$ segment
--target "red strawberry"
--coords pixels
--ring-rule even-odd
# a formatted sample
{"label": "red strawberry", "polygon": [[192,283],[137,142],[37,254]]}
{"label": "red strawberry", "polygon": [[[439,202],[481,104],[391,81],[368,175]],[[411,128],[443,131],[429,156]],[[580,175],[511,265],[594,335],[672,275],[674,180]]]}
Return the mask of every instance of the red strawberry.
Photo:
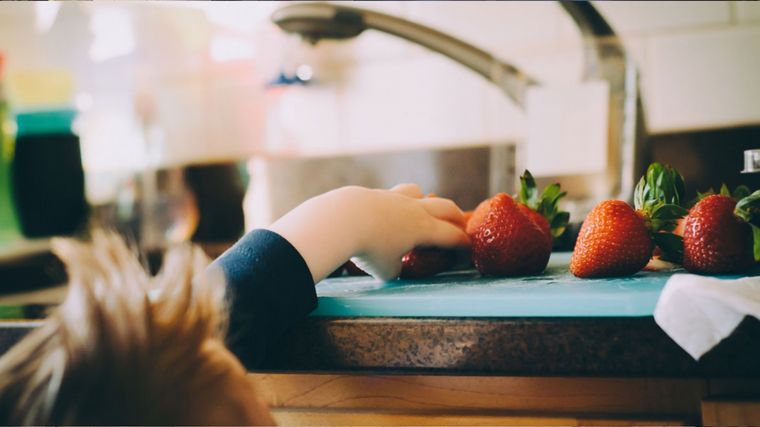
{"label": "red strawberry", "polygon": [[581,228],[571,260],[570,269],[573,274],[579,277],[597,277],[630,275],[640,271],[649,262],[654,246],[643,217],[625,202],[617,200],[608,200],[597,205],[587,216]]}
{"label": "red strawberry", "polygon": [[551,233],[551,229],[548,221],[542,215],[528,207],[528,206],[521,203],[517,204],[518,209],[535,222],[544,235],[544,236],[551,245],[553,239]]}
{"label": "red strawberry", "polygon": [[[429,277],[445,271],[451,269],[456,262],[456,252],[450,249],[434,248],[431,247],[427,248],[416,248],[402,256],[402,269],[399,277],[403,279],[419,279]],[[435,193],[429,193],[427,197],[432,198],[437,197]],[[466,221],[457,225],[462,228],[466,223]]]}
{"label": "red strawberry", "polygon": [[691,210],[685,221],[683,238],[684,248],[683,265],[689,272],[712,274],[741,272],[751,267],[754,261],[753,254],[752,230],[749,224],[737,216],[734,211],[738,203],[730,196],[718,194],[708,196],[697,203]]}
{"label": "red strawberry", "polygon": [[491,197],[481,202],[472,212],[466,222],[466,226],[465,230],[468,235],[473,236],[477,231],[480,226],[484,221],[490,209]]}
{"label": "red strawberry", "polygon": [[535,181],[530,172],[526,169],[524,173],[520,178],[521,184],[520,191],[518,195],[519,207],[525,214],[529,216],[537,223],[544,233],[550,245],[552,244],[554,237],[559,237],[564,231],[569,219],[569,213],[559,210],[558,204],[560,199],[567,194],[561,191],[560,185],[556,183],[549,185],[539,194]]}
{"label": "red strawberry", "polygon": [[500,276],[511,276],[533,274],[542,272],[546,267],[551,251],[551,246],[547,241],[541,228],[528,216],[520,210],[512,198],[508,194],[500,193],[490,199],[490,209],[483,222],[472,237],[472,255],[475,266],[482,274]]}
{"label": "red strawberry", "polygon": [[645,267],[651,257],[656,243],[663,251],[663,260],[678,260],[682,252],[682,243],[680,237],[669,233],[676,225],[676,220],[686,214],[686,210],[679,206],[683,193],[683,179],[676,171],[654,162],[648,169],[637,185],[634,198],[636,210],[626,203],[618,200],[610,200],[602,202],[592,209],[582,225],[571,260],[570,269],[573,274],[579,277],[604,277],[630,275],[639,271]]}
{"label": "red strawberry", "polygon": [[448,270],[456,263],[456,251],[437,248],[416,248],[402,256],[402,270],[400,274],[400,278],[407,279],[419,279],[429,277]]}

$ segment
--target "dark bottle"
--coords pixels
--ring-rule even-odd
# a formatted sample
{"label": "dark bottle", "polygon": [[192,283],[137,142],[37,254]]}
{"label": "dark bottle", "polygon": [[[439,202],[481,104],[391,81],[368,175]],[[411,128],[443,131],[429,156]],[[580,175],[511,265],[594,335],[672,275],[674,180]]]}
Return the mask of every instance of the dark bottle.
{"label": "dark bottle", "polygon": [[70,110],[21,113],[16,116],[17,126],[17,136],[12,169],[14,197],[19,224],[23,234],[29,238],[71,234],[78,230],[85,221],[88,211],[85,195],[84,174],[81,157],[79,138],[71,129],[71,124],[76,112]]}

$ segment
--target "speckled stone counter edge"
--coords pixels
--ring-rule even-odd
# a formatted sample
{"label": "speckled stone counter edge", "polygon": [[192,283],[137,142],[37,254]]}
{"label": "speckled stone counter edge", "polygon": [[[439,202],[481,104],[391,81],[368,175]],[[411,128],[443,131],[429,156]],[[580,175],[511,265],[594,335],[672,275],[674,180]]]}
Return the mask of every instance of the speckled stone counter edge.
{"label": "speckled stone counter edge", "polygon": [[[263,370],[282,372],[313,372],[412,373],[525,376],[671,377],[715,377],[760,378],[760,320],[746,318],[733,334],[696,362],[659,328],[651,317],[629,318],[523,318],[474,319],[428,318],[316,318],[312,317],[300,323],[284,336],[276,353],[271,355]],[[1,322],[0,327],[0,352],[4,352],[40,322]]]}
{"label": "speckled stone counter edge", "polygon": [[748,317],[731,336],[697,362],[678,346],[659,328],[651,317],[634,318],[535,318],[455,319],[419,318],[309,318],[283,338],[278,356],[271,359],[268,369],[280,371],[360,371],[537,376],[615,376],[704,377],[712,376],[735,377],[760,377],[760,321]]}

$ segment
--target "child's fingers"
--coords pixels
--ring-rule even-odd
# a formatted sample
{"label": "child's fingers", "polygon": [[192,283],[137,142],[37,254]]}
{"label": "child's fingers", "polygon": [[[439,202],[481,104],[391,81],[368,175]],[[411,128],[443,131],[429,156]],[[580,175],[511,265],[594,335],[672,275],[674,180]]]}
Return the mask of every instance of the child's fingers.
{"label": "child's fingers", "polygon": [[404,183],[395,186],[389,190],[406,196],[414,198],[422,198],[424,195],[419,185],[410,183]]}
{"label": "child's fingers", "polygon": [[458,247],[469,246],[470,242],[469,238],[463,229],[445,220],[433,219],[429,234],[421,239],[415,246],[453,247]]}
{"label": "child's fingers", "polygon": [[464,227],[464,218],[462,210],[452,201],[448,199],[438,198],[427,198],[420,201],[428,213],[435,217],[452,223],[461,227]]}

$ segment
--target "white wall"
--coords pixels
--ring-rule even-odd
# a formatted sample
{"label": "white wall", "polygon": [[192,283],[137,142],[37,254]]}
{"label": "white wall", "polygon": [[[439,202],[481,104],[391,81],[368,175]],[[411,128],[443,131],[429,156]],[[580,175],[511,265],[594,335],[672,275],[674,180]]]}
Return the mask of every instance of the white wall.
{"label": "white wall", "polygon": [[655,132],[663,132],[722,127],[760,123],[760,86],[758,78],[760,74],[760,3],[751,1],[725,2],[716,1],[694,2],[663,1],[659,2],[595,2],[595,4],[632,47],[642,71],[651,129]]}
{"label": "white wall", "polygon": [[[74,71],[82,88],[93,92],[91,111],[102,113],[91,124],[85,156],[90,165],[111,168],[140,161],[141,134],[132,103],[141,75],[174,83],[173,72],[179,69],[192,77],[187,97],[177,96],[172,107],[165,108],[175,126],[199,126],[206,116],[215,122],[202,132],[178,133],[177,142],[187,153],[224,158],[246,149],[275,151],[281,154],[355,152],[429,146],[451,146],[514,141],[525,136],[525,118],[501,93],[477,76],[441,56],[387,35],[369,32],[350,42],[322,43],[312,50],[296,46],[268,21],[269,14],[282,4],[270,2],[234,4],[224,3],[64,3],[51,30],[41,35],[35,31],[35,5],[3,2],[0,6],[0,50],[7,51],[11,68],[34,66],[64,66]],[[650,132],[659,133],[760,123],[760,2],[659,2],[594,2],[628,45],[641,71],[645,106]],[[552,2],[352,2],[354,6],[374,8],[438,28],[495,53],[546,82],[564,82],[578,79],[583,61],[579,33],[560,6]],[[134,53],[95,63],[88,55],[93,36],[90,21],[94,11],[105,8],[126,9],[137,34]],[[293,64],[302,60],[315,66],[315,86],[264,89],[263,84],[285,63]],[[214,59],[219,36],[254,48],[229,61]],[[223,102],[228,96],[237,96],[231,107]],[[245,111],[228,122],[235,111]],[[247,120],[245,110],[257,117]],[[192,155],[177,161],[192,161]]]}

